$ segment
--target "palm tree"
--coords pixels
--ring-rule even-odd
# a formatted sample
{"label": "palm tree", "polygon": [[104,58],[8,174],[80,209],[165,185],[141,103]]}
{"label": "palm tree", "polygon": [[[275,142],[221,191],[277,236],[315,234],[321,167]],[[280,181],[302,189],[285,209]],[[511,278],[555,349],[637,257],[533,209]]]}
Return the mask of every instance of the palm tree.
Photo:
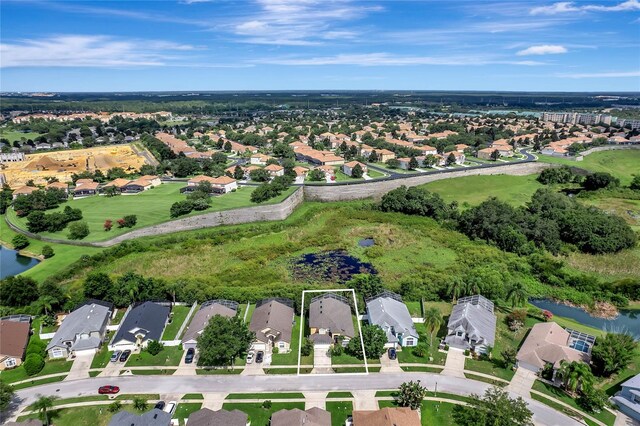
{"label": "palm tree", "polygon": [[565,389],[569,392],[575,392],[580,389],[583,392],[590,390],[593,386],[595,379],[589,366],[582,362],[575,361],[571,362],[563,361],[558,372],[563,382]]}
{"label": "palm tree", "polygon": [[449,282],[448,289],[448,293],[452,298],[454,304],[455,304],[458,297],[460,297],[460,296],[464,289],[465,284],[464,283],[461,278],[457,277],[455,277]]}
{"label": "palm tree", "polygon": [[48,295],[44,295],[39,298],[37,303],[43,309],[46,316],[48,316],[50,310],[52,310],[52,306],[54,306],[59,303],[59,300],[52,296]]}
{"label": "palm tree", "polygon": [[522,306],[528,298],[528,294],[526,290],[521,282],[512,283],[507,293],[507,301],[511,301],[512,307],[518,306]]}
{"label": "palm tree", "polygon": [[441,312],[437,308],[433,307],[425,312],[424,322],[430,334],[430,348],[432,351],[433,345],[433,334],[440,329],[440,327],[442,324],[443,320]]}
{"label": "palm tree", "polygon": [[54,406],[54,401],[60,397],[54,395],[50,396],[46,396],[38,394],[36,395],[38,399],[36,401],[33,405],[34,410],[40,411],[40,419],[44,422],[45,426],[48,426],[49,424],[48,410]]}
{"label": "palm tree", "polygon": [[133,404],[135,409],[141,411],[145,411],[148,407],[148,403],[144,398],[140,397],[134,397],[133,400]]}

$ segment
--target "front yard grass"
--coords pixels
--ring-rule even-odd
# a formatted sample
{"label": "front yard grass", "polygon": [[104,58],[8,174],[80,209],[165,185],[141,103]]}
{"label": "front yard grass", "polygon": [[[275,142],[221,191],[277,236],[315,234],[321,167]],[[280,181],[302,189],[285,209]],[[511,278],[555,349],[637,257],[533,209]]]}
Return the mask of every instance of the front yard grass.
{"label": "front yard grass", "polygon": [[185,321],[190,310],[192,306],[174,305],[171,314],[171,321],[165,328],[164,332],[162,336],[162,340],[176,340],[180,338],[177,334],[184,321]]}
{"label": "front yard grass", "polygon": [[[300,340],[299,342],[300,324],[300,318],[297,314],[294,320],[294,324],[292,330],[290,349],[289,353],[277,354],[273,353],[271,365],[297,365],[298,359],[298,355]],[[313,354],[306,356],[301,356],[300,361],[302,365],[313,365]]]}
{"label": "front yard grass", "polygon": [[209,375],[230,374],[238,374],[238,375],[244,370],[240,369],[229,369],[225,368],[215,369],[210,369],[198,368],[200,369],[196,369],[196,374],[199,375]]}
{"label": "front yard grass", "polygon": [[332,426],[341,426],[345,425],[347,419],[353,411],[353,403],[349,401],[333,401],[329,402],[326,402],[326,410],[331,413],[331,422]]}
{"label": "front yard grass", "polygon": [[251,422],[251,426],[269,426],[271,415],[275,412],[284,409],[292,409],[297,408],[304,411],[305,406],[305,402],[273,402],[271,408],[268,409],[262,408],[262,404],[256,403],[225,403],[222,408],[230,411],[236,409],[244,412],[248,415]]}
{"label": "front yard grass", "polygon": [[240,399],[259,399],[263,400],[282,399],[304,399],[304,395],[301,393],[232,393],[227,395],[225,399],[229,400]]}
{"label": "front yard grass", "polygon": [[43,370],[36,375],[32,376],[28,376],[22,365],[10,370],[5,370],[0,373],[0,380],[6,383],[12,383],[19,381],[31,379],[34,380],[42,376],[53,374],[64,373],[70,371],[72,364],[73,363],[65,360],[46,360]]}
{"label": "front yard grass", "polygon": [[38,380],[35,379],[28,382],[20,383],[21,384],[12,385],[14,390],[18,390],[34,386],[36,386],[63,381],[66,376],[56,376]]}
{"label": "front yard grass", "polygon": [[[453,413],[454,404],[450,403],[431,401],[423,401],[421,408],[421,422],[423,425],[436,426],[451,426]],[[379,408],[392,407],[397,407],[395,401],[383,400],[385,401],[379,401]]]}
{"label": "front yard grass", "polygon": [[501,361],[495,359],[489,360],[478,360],[467,358],[465,362],[465,369],[467,370],[474,371],[490,375],[509,381],[512,379],[515,373],[512,369],[507,369],[503,368]]}
{"label": "front yard grass", "polygon": [[185,421],[193,412],[197,411],[202,407],[202,403],[179,403],[173,416],[173,418],[177,418],[181,426],[186,425]]}
{"label": "front yard grass", "polygon": [[[57,426],[107,426],[113,416],[107,409],[107,405],[99,405],[97,406],[90,406],[58,409],[49,411],[49,417],[51,422]],[[39,413],[34,413],[26,416],[19,417],[17,421],[23,421],[29,419],[38,419]],[[121,408],[127,411],[140,413],[134,410],[132,406],[124,406]]]}
{"label": "front yard grass", "polygon": [[165,346],[161,352],[154,356],[145,350],[144,350],[138,354],[132,354],[126,364],[127,367],[144,366],[178,366],[181,360],[183,353],[179,346]]}
{"label": "front yard grass", "polygon": [[[566,393],[565,391],[560,388],[550,385],[539,380],[536,380],[533,385],[532,389],[561,401],[579,411],[586,411],[578,405],[575,398]],[[615,415],[604,409],[599,413],[587,413],[590,415],[608,425],[613,425],[615,421]]]}

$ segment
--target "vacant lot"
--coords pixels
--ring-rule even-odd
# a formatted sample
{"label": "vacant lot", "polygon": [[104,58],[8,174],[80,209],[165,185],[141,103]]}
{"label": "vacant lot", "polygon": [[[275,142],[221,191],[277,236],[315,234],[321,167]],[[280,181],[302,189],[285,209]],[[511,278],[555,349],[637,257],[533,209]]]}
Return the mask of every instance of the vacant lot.
{"label": "vacant lot", "polygon": [[[88,241],[100,241],[110,239],[131,230],[164,222],[171,220],[170,213],[170,208],[173,203],[186,199],[186,196],[180,193],[180,188],[184,187],[185,183],[165,183],[157,187],[138,194],[109,197],[103,196],[93,196],[69,201],[63,204],[56,210],[61,211],[67,206],[80,209],[83,214],[83,220],[89,224],[90,234],[83,240]],[[255,187],[243,187],[234,192],[212,198],[211,207],[205,211],[199,212],[194,211],[190,215],[194,215],[251,206],[256,206],[249,200]],[[137,215],[137,223],[134,228],[118,228],[116,221],[126,215]],[[11,222],[26,230],[26,218],[18,218],[13,210],[9,209],[6,214]],[[63,239],[67,239],[68,229],[57,232],[47,232],[40,234],[47,237]],[[270,200],[264,204],[276,203],[281,201],[293,192],[293,187],[280,196]],[[106,219],[111,219],[114,225],[111,231],[106,232],[103,226]]]}
{"label": "vacant lot", "polygon": [[619,178],[623,185],[628,185],[632,178],[632,174],[640,172],[640,150],[618,150],[616,151],[606,151],[593,153],[584,157],[583,161],[578,162],[562,158],[558,158],[541,155],[539,157],[539,161],[560,164],[564,164],[581,168],[595,172],[607,172]]}

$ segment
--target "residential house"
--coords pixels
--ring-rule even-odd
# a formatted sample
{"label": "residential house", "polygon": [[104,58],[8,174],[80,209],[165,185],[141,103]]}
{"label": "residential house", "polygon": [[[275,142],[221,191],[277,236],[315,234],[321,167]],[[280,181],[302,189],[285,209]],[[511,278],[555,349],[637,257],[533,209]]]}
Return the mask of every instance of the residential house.
{"label": "residential house", "polygon": [[102,188],[104,190],[108,188],[113,187],[119,192],[122,192],[127,184],[129,184],[130,180],[122,178],[117,178],[113,180],[104,185]]}
{"label": "residential house", "polygon": [[354,337],[355,333],[351,307],[348,299],[335,293],[328,292],[312,298],[309,309],[309,322],[310,334],[309,338],[316,344],[338,343],[342,339],[342,344],[346,345],[350,339]]}
{"label": "residential house", "polygon": [[453,155],[455,158],[455,164],[459,165],[463,165],[466,159],[465,153],[456,151],[452,151],[450,152],[444,153],[442,157],[445,159],[445,164],[448,159],[449,155]]}
{"label": "residential house", "polygon": [[621,384],[621,389],[612,399],[615,404],[621,412],[638,422],[640,422],[640,373]]}
{"label": "residential house", "polygon": [[533,326],[516,356],[517,366],[537,373],[549,366],[554,369],[554,376],[562,361],[572,362],[576,361],[589,363],[590,359],[591,348],[595,342],[595,337],[568,329],[564,329],[555,322],[548,322],[544,323],[538,323]]}
{"label": "residential house", "polygon": [[306,178],[307,175],[309,171],[309,169],[305,167],[299,166],[297,166],[293,168],[294,171],[298,177]]}
{"label": "residential house", "polygon": [[283,176],[284,174],[284,167],[274,164],[270,164],[263,169],[268,172],[271,177]]}
{"label": "residential house", "polygon": [[91,179],[78,179],[75,184],[75,189],[74,187],[73,193],[74,197],[79,197],[95,195],[97,194],[99,184]]}
{"label": "residential house", "polygon": [[265,166],[267,163],[267,161],[273,158],[267,155],[259,153],[257,153],[250,156],[250,164],[255,165]]}
{"label": "residential house", "polygon": [[161,184],[161,181],[159,177],[154,175],[146,175],[134,180],[133,180],[124,185],[122,191],[129,193],[138,193],[152,188]]}
{"label": "residential house", "polygon": [[121,411],[115,414],[107,426],[170,426],[172,415],[160,409],[155,408],[150,411],[139,415],[125,411]]}
{"label": "residential house", "polygon": [[324,172],[326,177],[327,176],[330,177],[330,178],[335,176],[335,170],[333,167],[329,166],[319,166],[315,168]]}
{"label": "residential house", "polygon": [[387,407],[377,410],[353,411],[352,416],[352,426],[421,426],[421,421],[418,412],[406,407],[400,407],[396,408],[392,407]]}
{"label": "residential house", "polygon": [[494,148],[485,148],[477,151],[477,158],[487,160],[492,160],[493,158],[492,159],[493,153],[497,150]]}
{"label": "residential house", "polygon": [[236,316],[238,307],[238,303],[234,301],[224,300],[212,300],[203,303],[192,319],[182,339],[182,344],[184,349],[196,349],[197,343],[197,339],[202,333],[211,318],[217,315],[230,318]]}
{"label": "residential house", "polygon": [[358,164],[362,170],[363,174],[365,174],[369,171],[366,165],[357,161],[352,161],[347,163],[345,163],[342,167],[342,172],[348,176],[352,176],[353,170]]}
{"label": "residential house", "polygon": [[307,410],[303,410],[295,408],[290,410],[284,409],[278,411],[272,414],[271,419],[270,426],[332,426],[331,413],[323,409],[316,407],[314,407]]}
{"label": "residential house", "polygon": [[0,371],[16,367],[22,364],[25,357],[26,348],[29,340],[31,329],[30,317],[18,317],[19,320],[15,321],[11,319],[4,319],[0,320]]}
{"label": "residential house", "polygon": [[12,199],[15,200],[18,196],[23,195],[29,195],[33,192],[39,189],[40,188],[29,186],[23,186],[14,190],[12,194]]}
{"label": "residential house", "polygon": [[[409,170],[410,168],[410,162],[412,160],[408,157],[401,157],[403,158],[398,158],[398,167],[401,169],[405,170]],[[420,166],[420,164],[418,161],[418,166]]]}
{"label": "residential house", "polygon": [[57,181],[56,182],[52,182],[46,185],[44,189],[54,189],[61,190],[65,192],[65,194],[68,194],[68,185],[69,184]]}
{"label": "residential house", "polygon": [[500,141],[495,141],[491,144],[491,148],[498,151],[501,157],[512,157],[514,154],[513,147],[505,140],[498,140]]}
{"label": "residential house", "polygon": [[281,353],[289,351],[291,340],[291,336],[294,320],[294,316],[293,301],[281,298],[272,298],[262,300],[258,302],[252,316],[249,328],[256,334],[256,340],[252,345],[255,350],[266,350],[277,347]]}
{"label": "residential house", "polygon": [[414,146],[413,149],[420,151],[422,155],[436,155],[438,150],[434,147],[426,145],[421,145],[423,146]]}
{"label": "residential house", "polygon": [[385,163],[387,161],[391,159],[395,159],[396,158],[396,154],[394,152],[387,149],[379,149],[381,150],[376,150],[379,160],[379,162]]}
{"label": "residential house", "polygon": [[213,194],[224,194],[232,191],[238,188],[237,182],[234,178],[224,175],[217,177],[213,177],[202,175],[200,175],[188,180],[187,187],[182,188],[180,192],[191,192],[196,190],[201,182],[210,182]]}
{"label": "residential house", "polygon": [[89,353],[96,352],[100,347],[106,334],[107,326],[113,310],[111,303],[95,301],[84,305],[76,309],[65,317],[60,326],[47,346],[46,349],[50,358],[54,359],[59,358],[67,358],[70,354]]}
{"label": "residential house", "polygon": [[419,336],[407,307],[402,301],[401,296],[391,292],[386,291],[366,301],[368,322],[371,324],[377,325],[384,330],[387,336],[387,343],[386,347],[391,347],[395,348],[399,345],[403,347],[412,347],[417,345]]}
{"label": "residential house", "polygon": [[236,409],[230,411],[223,409],[214,411],[207,408],[203,408],[190,414],[185,424],[192,426],[218,426],[222,425],[227,426],[250,426],[251,423],[246,413]]}
{"label": "residential house", "polygon": [[464,144],[456,144],[455,147],[458,152],[464,153],[465,150],[470,148],[468,145]]}
{"label": "residential house", "polygon": [[494,306],[493,302],[480,295],[475,295],[458,299],[457,304],[454,306],[447,325],[447,335],[444,342],[451,347],[465,350],[469,350],[479,353],[487,353],[489,347],[493,347],[495,343],[496,317],[494,313]]}
{"label": "residential house", "polygon": [[145,348],[149,340],[159,341],[161,337],[169,317],[170,307],[156,303],[147,301],[147,302],[136,304],[128,311],[109,346],[109,350]]}
{"label": "residential house", "polygon": [[[229,140],[231,147],[231,153],[236,154],[243,154],[247,152],[250,153],[254,154],[258,152],[258,148],[250,145],[244,145],[237,142],[231,141]],[[226,140],[225,143],[226,145]]]}

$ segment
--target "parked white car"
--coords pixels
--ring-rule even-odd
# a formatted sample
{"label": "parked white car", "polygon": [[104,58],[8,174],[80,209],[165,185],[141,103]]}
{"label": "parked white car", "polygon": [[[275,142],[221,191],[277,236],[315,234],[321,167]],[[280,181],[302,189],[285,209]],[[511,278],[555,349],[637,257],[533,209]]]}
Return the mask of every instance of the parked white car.
{"label": "parked white car", "polygon": [[246,358],[246,364],[250,364],[253,363],[254,358],[255,354],[255,352],[253,351],[249,351]]}
{"label": "parked white car", "polygon": [[173,415],[176,409],[177,403],[176,401],[171,401],[165,406],[164,411],[172,415]]}

